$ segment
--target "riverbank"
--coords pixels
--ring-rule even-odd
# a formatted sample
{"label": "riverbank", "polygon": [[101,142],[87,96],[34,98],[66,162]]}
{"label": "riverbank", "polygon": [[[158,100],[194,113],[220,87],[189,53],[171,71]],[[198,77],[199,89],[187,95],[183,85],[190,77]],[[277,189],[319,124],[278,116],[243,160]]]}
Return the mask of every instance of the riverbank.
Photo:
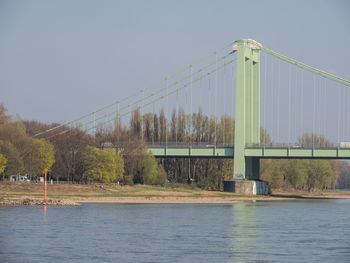
{"label": "riverbank", "polygon": [[273,191],[271,195],[265,196],[242,195],[217,191],[208,191],[185,185],[175,185],[166,187],[156,186],[137,185],[131,186],[95,185],[55,184],[48,184],[47,201],[43,203],[43,184],[10,182],[0,182],[0,205],[76,205],[80,203],[230,203],[260,201],[275,201],[305,199],[327,199],[336,198],[341,199],[346,198],[350,198],[350,193],[331,191],[314,192],[312,193],[300,191]]}

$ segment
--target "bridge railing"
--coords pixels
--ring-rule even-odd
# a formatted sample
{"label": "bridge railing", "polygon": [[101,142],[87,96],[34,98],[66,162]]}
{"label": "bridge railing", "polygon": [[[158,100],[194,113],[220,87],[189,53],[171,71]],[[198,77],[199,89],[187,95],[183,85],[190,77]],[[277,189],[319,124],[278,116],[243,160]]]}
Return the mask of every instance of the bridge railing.
{"label": "bridge railing", "polygon": [[322,149],[323,148],[328,149],[335,148],[333,149],[342,148],[350,148],[350,145],[344,144],[343,143],[337,144],[321,144],[317,143],[313,144],[306,144],[286,143],[262,143],[260,144],[246,144],[246,148],[292,148],[299,149],[297,148],[307,149],[314,148],[318,148]]}
{"label": "bridge railing", "polygon": [[157,147],[161,148],[168,147],[174,148],[179,147],[179,148],[184,147],[189,147],[208,148],[220,148],[233,147],[233,144],[227,143],[219,143],[213,144],[215,143],[201,142],[156,142],[154,143],[150,142],[146,144],[148,147],[152,147],[156,148]]}

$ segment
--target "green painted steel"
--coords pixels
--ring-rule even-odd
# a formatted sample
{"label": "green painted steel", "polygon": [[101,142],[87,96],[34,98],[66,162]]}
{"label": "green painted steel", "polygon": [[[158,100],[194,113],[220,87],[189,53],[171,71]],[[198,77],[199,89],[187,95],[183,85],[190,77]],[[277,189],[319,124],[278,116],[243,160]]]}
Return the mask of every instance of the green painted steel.
{"label": "green painted steel", "polygon": [[187,157],[194,158],[233,158],[233,147],[193,147],[189,146],[179,147],[168,147],[154,146],[156,147],[149,146],[148,148],[151,153],[156,157],[166,157],[173,158],[180,157],[189,158]]}
{"label": "green painted steel", "polygon": [[[293,159],[350,159],[350,148],[258,148],[248,148],[244,149],[245,163],[249,165],[246,168],[248,174],[256,174],[258,169],[259,169],[258,160],[262,158],[271,159],[280,159],[284,158]],[[179,147],[164,147],[158,146],[154,147],[150,146],[148,148],[155,157],[166,157],[173,158],[180,157],[189,158],[187,157],[198,158],[204,157],[207,158],[234,158],[234,147],[191,147],[187,146]]]}
{"label": "green painted steel", "polygon": [[292,59],[273,51],[263,47],[261,47],[261,50],[282,60],[295,65],[299,67],[309,71],[317,74],[328,79],[336,81],[347,86],[350,86],[350,81],[339,77],[329,73],[310,66]]}
{"label": "green painted steel", "polygon": [[237,51],[237,71],[236,94],[236,108],[234,152],[234,177],[244,179],[245,177],[250,178],[259,176],[255,174],[256,170],[250,167],[254,163],[250,161],[246,161],[244,151],[247,144],[260,144],[260,44],[256,43],[255,41],[242,39],[237,41],[235,48]]}
{"label": "green painted steel", "polygon": [[350,159],[350,148],[245,148],[245,156],[249,157],[266,158],[276,159],[280,158],[297,159],[295,158],[304,159]]}

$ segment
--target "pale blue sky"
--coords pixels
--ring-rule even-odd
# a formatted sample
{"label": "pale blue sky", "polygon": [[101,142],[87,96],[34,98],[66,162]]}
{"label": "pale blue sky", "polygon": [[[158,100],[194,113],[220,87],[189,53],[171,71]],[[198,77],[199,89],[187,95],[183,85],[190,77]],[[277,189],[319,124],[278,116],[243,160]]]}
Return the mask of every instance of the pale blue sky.
{"label": "pale blue sky", "polygon": [[336,0],[250,1],[131,1],[88,1],[84,0],[66,1],[32,1],[0,0],[0,99],[12,114],[18,113],[23,119],[50,122],[63,122],[100,107],[164,77],[234,40],[242,38],[253,38],[268,48],[311,65],[334,73],[350,80],[350,14],[350,2]]}

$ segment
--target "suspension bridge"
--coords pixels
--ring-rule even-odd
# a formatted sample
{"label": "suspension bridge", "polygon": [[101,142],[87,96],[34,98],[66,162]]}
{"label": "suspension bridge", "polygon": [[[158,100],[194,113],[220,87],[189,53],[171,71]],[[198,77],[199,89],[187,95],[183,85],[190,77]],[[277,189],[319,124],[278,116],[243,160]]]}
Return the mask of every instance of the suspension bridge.
{"label": "suspension bridge", "polygon": [[[82,116],[39,133],[34,136],[49,138],[59,135],[68,135],[71,130],[76,128],[92,133],[100,127],[114,125],[115,129],[127,123],[126,117],[130,117],[136,110],[140,111],[140,135],[148,144],[148,148],[155,157],[168,158],[234,158],[233,179],[259,179],[260,169],[260,159],[267,158],[350,159],[350,102],[350,81],[327,72],[305,64],[268,49],[256,41],[249,39],[242,39],[230,43],[171,75],[145,88],[139,90],[130,95]],[[155,112],[162,112],[163,118],[157,118]],[[228,116],[232,118],[234,122],[228,120]]]}

